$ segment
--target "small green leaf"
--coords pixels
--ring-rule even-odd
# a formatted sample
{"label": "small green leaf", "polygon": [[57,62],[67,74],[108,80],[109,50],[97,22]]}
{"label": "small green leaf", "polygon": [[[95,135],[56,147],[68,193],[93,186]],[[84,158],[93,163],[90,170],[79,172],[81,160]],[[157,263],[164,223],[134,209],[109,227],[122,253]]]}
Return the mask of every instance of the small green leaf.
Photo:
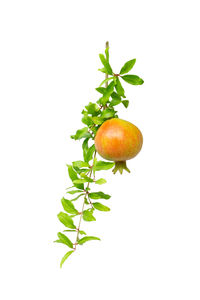
{"label": "small green leaf", "polygon": [[112,162],[99,161],[96,163],[95,170],[97,171],[104,170],[108,170],[112,168],[113,166],[114,168],[114,163]]}
{"label": "small green leaf", "polygon": [[97,180],[96,179],[95,183],[101,185],[107,182],[105,179],[101,178]]}
{"label": "small green leaf", "polygon": [[60,232],[57,234],[59,239],[61,242],[62,243],[73,249],[73,244],[68,237],[63,234],[63,233]]}
{"label": "small green leaf", "polygon": [[76,179],[78,180],[74,180],[73,183],[75,184],[86,183],[88,181],[85,179]]}
{"label": "small green leaf", "polygon": [[101,125],[104,121],[101,117],[93,117],[92,119],[95,124],[97,125]]}
{"label": "small green leaf", "polygon": [[106,89],[107,88],[101,87],[99,87],[95,89],[99,92],[99,93],[104,94]]}
{"label": "small green leaf", "polygon": [[63,243],[59,240],[55,240],[54,243]]}
{"label": "small green leaf", "polygon": [[106,199],[106,200],[111,198],[111,196],[107,194],[105,194],[102,192],[92,192],[94,193],[89,193],[89,196],[90,198],[95,200],[100,199]]}
{"label": "small green leaf", "polygon": [[118,77],[116,79],[116,83],[115,88],[119,96],[125,97],[124,92],[124,90]]}
{"label": "small green leaf", "polygon": [[105,50],[106,59],[109,63],[109,48],[108,46]]}
{"label": "small green leaf", "polygon": [[[77,232],[77,230],[65,230],[62,232]],[[86,233],[84,231],[80,230],[79,229],[79,233],[82,235],[86,235]]]}
{"label": "small green leaf", "polygon": [[122,78],[122,79],[128,83],[134,85],[142,85],[144,83],[143,78],[142,80],[139,76],[135,75],[125,75],[120,77]]}
{"label": "small green leaf", "polygon": [[96,166],[97,161],[97,157],[95,156],[93,160],[93,165],[92,169],[93,173],[93,177],[95,178]]}
{"label": "small green leaf", "polygon": [[88,139],[89,141],[88,137],[87,140],[86,138],[82,144],[83,154],[84,161],[86,162],[86,157],[89,146],[88,148]]}
{"label": "small green leaf", "polygon": [[89,167],[89,164],[86,162],[79,160],[80,161],[75,161],[71,164],[73,164],[73,167],[84,168],[85,167]]}
{"label": "small green leaf", "polygon": [[106,119],[113,118],[115,116],[115,112],[114,109],[110,108],[106,108],[108,109],[103,110],[101,116],[101,118]]}
{"label": "small green leaf", "polygon": [[109,77],[102,81],[99,87],[100,87],[107,82],[114,79],[116,77],[113,76],[111,77]]}
{"label": "small green leaf", "polygon": [[126,108],[127,108],[129,104],[129,100],[123,100],[122,103],[125,107]]}
{"label": "small green leaf", "polygon": [[63,256],[63,257],[60,263],[60,267],[61,269],[63,264],[69,256],[75,251],[73,250],[68,252]]}
{"label": "small green leaf", "polygon": [[103,73],[107,73],[106,69],[105,68],[101,68],[97,70],[100,71]]}
{"label": "small green leaf", "polygon": [[81,197],[82,196],[86,194],[82,193],[81,194],[74,198],[69,201],[75,201]]}
{"label": "small green leaf", "polygon": [[121,96],[119,95],[115,92],[114,91],[111,95],[112,99],[117,100],[121,100]]}
{"label": "small green leaf", "polygon": [[82,235],[86,235],[86,233],[84,231],[80,230],[79,229],[79,233]]}
{"label": "small green leaf", "polygon": [[105,91],[102,97],[99,99],[101,104],[104,106],[109,100],[110,97],[113,92],[115,84],[114,81],[112,81],[105,90]]}
{"label": "small green leaf", "polygon": [[93,204],[94,208],[100,211],[110,211],[110,208],[98,202],[94,203]]}
{"label": "small green leaf", "polygon": [[60,222],[66,226],[67,227],[72,229],[76,229],[76,227],[73,222],[72,218],[67,214],[62,212],[60,212],[57,216]]}
{"label": "small green leaf", "polygon": [[87,106],[84,107],[87,109],[88,114],[92,114],[90,115],[95,116],[99,114],[100,110],[99,106],[95,103],[90,102]]}
{"label": "small green leaf", "polygon": [[70,194],[81,193],[84,191],[82,190],[74,190],[72,191],[66,192]]}
{"label": "small green leaf", "polygon": [[109,63],[106,59],[104,55],[103,54],[99,54],[100,59],[102,63],[103,64],[105,69],[107,72],[107,74],[112,75],[113,73],[112,69]]}
{"label": "small green leaf", "polygon": [[121,67],[120,73],[121,75],[129,72],[133,67],[136,61],[136,59],[132,59],[132,60],[126,62],[122,68]]}
{"label": "small green leaf", "polygon": [[94,133],[94,137],[95,136],[98,128],[95,126],[93,126],[89,129]]}
{"label": "small green leaf", "polygon": [[93,211],[89,210],[85,210],[84,212],[83,210],[83,220],[86,221],[90,221],[88,222],[92,221],[96,221],[96,219],[93,215]]}
{"label": "small green leaf", "polygon": [[[77,179],[78,179],[77,173],[75,171],[71,165],[67,165],[68,169],[68,173],[70,178],[72,181],[72,182]],[[83,189],[82,190],[84,189],[84,185],[82,184],[76,184],[75,187],[79,189]]]}
{"label": "small green leaf", "polygon": [[75,171],[80,175],[81,173],[85,173],[89,172],[90,169],[88,168],[81,168],[81,169],[77,167],[74,167]]}
{"label": "small green leaf", "polygon": [[84,174],[81,174],[81,177],[85,179],[86,180],[88,180],[85,182],[89,182],[92,183],[93,181],[93,179]]}
{"label": "small green leaf", "polygon": [[82,119],[82,122],[88,126],[93,125],[93,122],[91,117],[86,114],[85,113]]}
{"label": "small green leaf", "polygon": [[78,244],[82,245],[83,244],[88,241],[93,240],[100,240],[100,238],[92,236],[88,236],[81,238],[78,242]]}
{"label": "small green leaf", "polygon": [[72,135],[71,138],[75,140],[79,140],[83,138],[87,138],[91,137],[91,135],[88,131],[88,127],[84,127],[84,128],[77,130],[75,135]]}
{"label": "small green leaf", "polygon": [[65,189],[68,190],[72,188],[74,188],[74,186],[72,186]]}
{"label": "small green leaf", "polygon": [[92,160],[94,151],[95,151],[95,145],[93,144],[88,150],[87,152],[85,161],[88,162],[91,160]]}
{"label": "small green leaf", "polygon": [[78,213],[77,209],[76,209],[71,201],[64,198],[62,198],[61,201],[63,207],[65,211],[71,214],[78,214]]}
{"label": "small green leaf", "polygon": [[110,103],[110,106],[115,106],[121,103],[121,100],[113,99],[112,99]]}
{"label": "small green leaf", "polygon": [[67,165],[68,169],[68,173],[70,178],[72,181],[73,183],[73,180],[77,179],[78,177],[75,171],[72,167],[71,165]]}

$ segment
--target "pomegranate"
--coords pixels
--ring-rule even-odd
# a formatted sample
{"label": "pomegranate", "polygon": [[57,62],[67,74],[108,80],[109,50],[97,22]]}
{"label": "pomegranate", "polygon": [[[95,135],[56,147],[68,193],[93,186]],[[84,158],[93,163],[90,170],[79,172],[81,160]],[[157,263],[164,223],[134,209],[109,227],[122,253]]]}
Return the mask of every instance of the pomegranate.
{"label": "pomegranate", "polygon": [[104,122],[98,130],[95,139],[95,147],[100,156],[107,160],[115,161],[115,167],[113,170],[114,175],[118,170],[122,174],[124,168],[128,172],[130,172],[126,165],[126,161],[136,156],[140,151],[142,147],[143,139],[142,133],[136,126],[129,122],[118,118],[114,118]]}

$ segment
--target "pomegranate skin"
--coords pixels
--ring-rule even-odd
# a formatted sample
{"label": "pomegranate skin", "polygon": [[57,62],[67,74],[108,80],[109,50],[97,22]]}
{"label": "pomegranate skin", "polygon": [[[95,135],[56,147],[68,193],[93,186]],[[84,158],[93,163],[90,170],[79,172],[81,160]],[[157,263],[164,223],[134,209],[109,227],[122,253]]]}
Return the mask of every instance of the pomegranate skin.
{"label": "pomegranate skin", "polygon": [[115,118],[105,121],[98,130],[95,139],[95,145],[96,149],[100,156],[107,160],[116,161],[116,162],[125,161],[131,159],[137,155],[140,151],[142,147],[143,141],[143,137],[141,131],[133,124],[127,121]]}

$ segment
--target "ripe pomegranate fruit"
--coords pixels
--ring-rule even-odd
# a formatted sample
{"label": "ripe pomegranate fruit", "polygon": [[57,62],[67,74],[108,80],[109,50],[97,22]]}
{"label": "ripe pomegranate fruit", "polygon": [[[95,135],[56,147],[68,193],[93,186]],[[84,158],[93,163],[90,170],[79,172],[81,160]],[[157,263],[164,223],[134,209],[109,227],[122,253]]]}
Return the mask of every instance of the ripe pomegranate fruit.
{"label": "ripe pomegranate fruit", "polygon": [[130,172],[126,165],[126,161],[136,156],[140,151],[142,147],[143,139],[142,133],[136,126],[129,122],[118,118],[114,118],[104,122],[98,130],[95,139],[95,147],[100,156],[107,160],[115,161],[115,167],[113,170],[114,175],[118,170],[122,174],[124,168],[128,172]]}

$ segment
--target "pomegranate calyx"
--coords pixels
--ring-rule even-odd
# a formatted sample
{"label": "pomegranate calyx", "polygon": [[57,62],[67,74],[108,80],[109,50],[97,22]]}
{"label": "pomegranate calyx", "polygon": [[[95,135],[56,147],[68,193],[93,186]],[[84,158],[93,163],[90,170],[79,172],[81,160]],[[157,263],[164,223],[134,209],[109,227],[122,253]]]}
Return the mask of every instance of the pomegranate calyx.
{"label": "pomegranate calyx", "polygon": [[119,173],[122,174],[124,169],[125,170],[129,173],[130,173],[130,171],[127,166],[126,163],[126,161],[115,161],[115,166],[113,170],[112,171],[115,175],[117,171],[121,172]]}

